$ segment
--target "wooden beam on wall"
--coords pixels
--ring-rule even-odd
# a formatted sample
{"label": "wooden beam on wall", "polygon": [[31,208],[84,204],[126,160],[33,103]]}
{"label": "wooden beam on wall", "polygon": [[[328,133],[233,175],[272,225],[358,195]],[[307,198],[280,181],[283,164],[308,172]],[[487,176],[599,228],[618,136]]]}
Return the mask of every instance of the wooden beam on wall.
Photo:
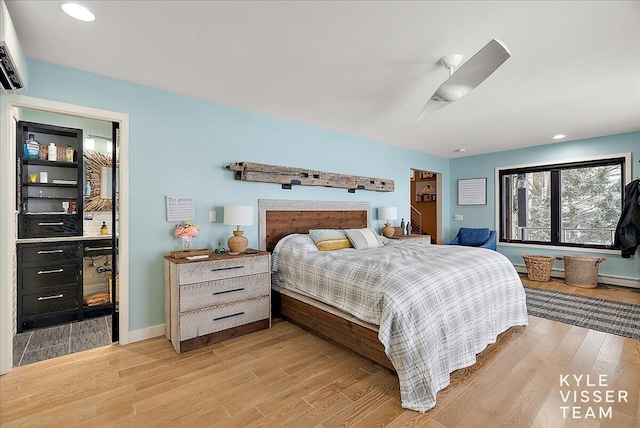
{"label": "wooden beam on wall", "polygon": [[318,186],[341,188],[347,189],[351,192],[357,190],[364,190],[384,192],[393,192],[395,189],[393,180],[341,174],[291,167],[287,167],[247,162],[239,162],[228,166],[226,168],[235,172],[235,179],[240,180],[258,182],[276,183],[280,184],[285,188],[289,188],[293,185]]}

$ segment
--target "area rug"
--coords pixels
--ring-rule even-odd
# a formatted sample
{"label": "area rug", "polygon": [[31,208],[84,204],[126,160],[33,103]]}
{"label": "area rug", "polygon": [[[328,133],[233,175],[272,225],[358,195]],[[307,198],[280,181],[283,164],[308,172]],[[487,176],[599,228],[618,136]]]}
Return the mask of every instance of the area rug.
{"label": "area rug", "polygon": [[528,313],[531,315],[599,331],[640,340],[640,305],[626,303],[597,298],[585,297],[578,295],[530,287],[525,286]]}

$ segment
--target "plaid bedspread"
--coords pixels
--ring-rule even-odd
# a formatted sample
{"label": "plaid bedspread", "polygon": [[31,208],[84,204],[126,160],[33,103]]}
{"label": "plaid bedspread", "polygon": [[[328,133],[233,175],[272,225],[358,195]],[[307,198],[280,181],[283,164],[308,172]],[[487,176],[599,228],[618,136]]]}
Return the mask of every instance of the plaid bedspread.
{"label": "plaid bedspread", "polygon": [[478,353],[496,340],[498,334],[515,325],[528,324],[525,293],[518,275],[510,261],[500,253],[490,250],[457,246],[419,244],[408,241],[390,241],[383,247],[360,250],[350,249],[320,252],[308,235],[290,235],[279,242],[273,252],[273,283],[308,295],[351,314],[365,321],[379,326],[379,339],[399,376],[402,407],[423,412],[435,406],[437,392],[449,385],[451,372],[474,364]]}

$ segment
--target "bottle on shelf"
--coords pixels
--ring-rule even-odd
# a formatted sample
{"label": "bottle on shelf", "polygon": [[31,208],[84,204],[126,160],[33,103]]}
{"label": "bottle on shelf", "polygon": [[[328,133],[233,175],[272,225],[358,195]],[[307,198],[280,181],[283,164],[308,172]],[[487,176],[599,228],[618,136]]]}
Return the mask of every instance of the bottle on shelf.
{"label": "bottle on shelf", "polygon": [[73,162],[74,154],[74,149],[69,145],[68,145],[65,152],[66,158],[65,160],[68,162]]}
{"label": "bottle on shelf", "polygon": [[25,142],[23,146],[23,155],[25,159],[37,159],[40,157],[39,152],[39,146],[40,146],[39,142],[35,140],[34,134],[29,134],[28,138]]}
{"label": "bottle on shelf", "polygon": [[87,176],[86,181],[84,188],[83,195],[86,196],[90,196],[92,191],[90,182],[89,177],[90,176]]}
{"label": "bottle on shelf", "polygon": [[50,143],[48,147],[48,160],[51,161],[56,161],[57,159],[57,148],[55,144],[54,143]]}
{"label": "bottle on shelf", "polygon": [[102,225],[100,229],[100,234],[109,234],[109,230],[106,224],[107,223],[103,221]]}

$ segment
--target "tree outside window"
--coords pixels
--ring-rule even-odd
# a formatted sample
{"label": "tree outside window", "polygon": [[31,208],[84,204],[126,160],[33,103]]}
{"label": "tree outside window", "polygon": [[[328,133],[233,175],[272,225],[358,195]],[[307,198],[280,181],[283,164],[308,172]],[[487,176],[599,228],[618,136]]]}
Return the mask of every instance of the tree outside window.
{"label": "tree outside window", "polygon": [[601,248],[613,245],[616,225],[621,214],[624,183],[624,158],[602,160],[504,170],[500,172],[501,230],[500,239],[504,242],[524,242]]}

